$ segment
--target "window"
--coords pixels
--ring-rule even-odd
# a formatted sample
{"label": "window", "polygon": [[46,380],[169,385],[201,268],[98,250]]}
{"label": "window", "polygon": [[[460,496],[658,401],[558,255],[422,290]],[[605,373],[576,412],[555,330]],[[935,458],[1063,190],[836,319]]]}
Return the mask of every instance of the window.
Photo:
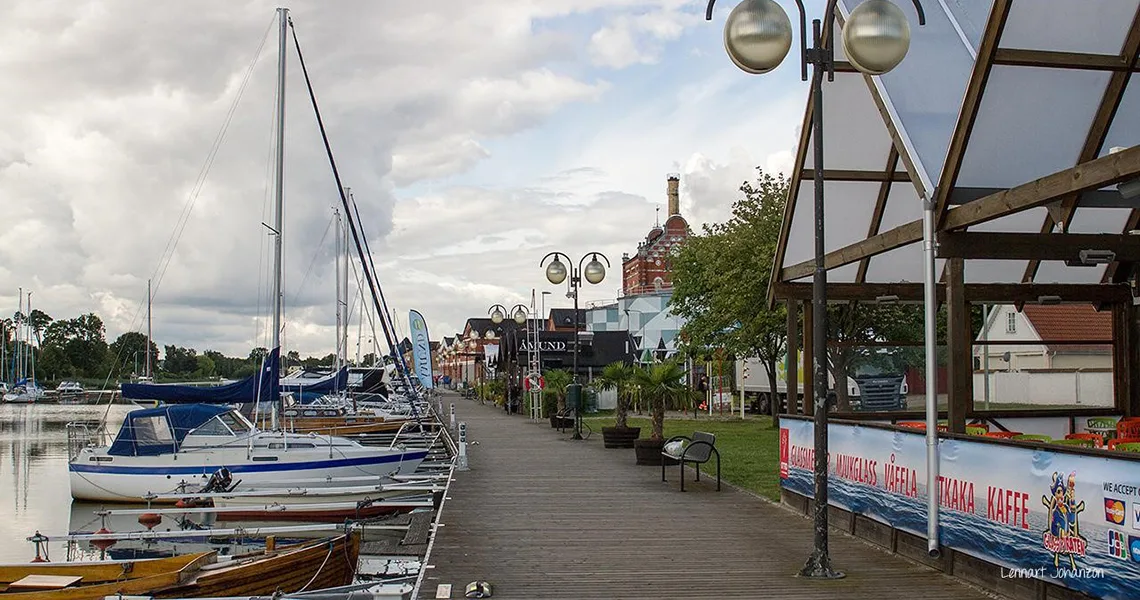
{"label": "window", "polygon": [[222,436],[233,436],[231,432],[226,426],[218,417],[214,417],[191,432],[195,435]]}
{"label": "window", "polygon": [[1016,312],[1007,313],[1007,318],[1006,333],[1013,334],[1017,332],[1017,316]]}
{"label": "window", "polygon": [[140,445],[149,445],[170,444],[175,441],[167,420],[164,414],[137,418],[132,420],[132,426],[134,430],[136,443]]}
{"label": "window", "polygon": [[236,434],[246,433],[251,429],[250,424],[244,419],[240,418],[232,412],[220,414],[218,417],[223,422]]}

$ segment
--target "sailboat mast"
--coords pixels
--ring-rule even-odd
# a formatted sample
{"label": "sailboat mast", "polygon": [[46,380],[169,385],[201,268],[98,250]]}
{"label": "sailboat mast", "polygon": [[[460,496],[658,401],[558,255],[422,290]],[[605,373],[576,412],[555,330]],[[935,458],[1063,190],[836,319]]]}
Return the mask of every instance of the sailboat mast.
{"label": "sailboat mast", "polygon": [[[279,26],[279,45],[277,91],[277,108],[275,184],[275,194],[273,292],[272,344],[270,351],[280,352],[281,346],[282,292],[283,266],[282,252],[283,244],[284,152],[285,136],[285,105],[286,61],[288,14],[288,8],[278,8]],[[278,407],[275,403],[270,426],[276,431],[278,424]],[[282,403],[282,398],[271,399],[277,403]]]}
{"label": "sailboat mast", "polygon": [[336,297],[336,355],[334,363],[334,372],[340,373],[342,353],[344,343],[341,334],[343,314],[344,313],[341,292],[342,288],[340,279],[342,275],[341,263],[342,257],[342,241],[341,232],[342,226],[341,215],[339,209],[334,209],[335,218],[337,230],[334,237],[335,245]]}
{"label": "sailboat mast", "polygon": [[151,361],[152,359],[150,350],[152,341],[152,328],[151,311],[152,303],[151,280],[148,278],[147,297],[147,335],[145,351],[146,357],[144,373],[146,377],[151,378],[152,374],[151,372],[152,368]]}
{"label": "sailboat mast", "polygon": [[24,358],[27,351],[21,343],[23,330],[27,321],[27,316],[24,311],[23,295],[22,286],[18,290],[18,310],[17,314],[19,318],[16,324],[16,350],[14,358],[14,382],[17,382],[24,378],[25,367]]}
{"label": "sailboat mast", "polygon": [[[342,237],[341,247],[343,252],[343,276],[341,282],[342,287],[343,309],[343,320],[340,327],[340,333],[342,353],[342,366],[348,366],[348,331],[350,319],[349,302],[349,271],[351,258],[349,252],[349,245],[347,223],[339,232]],[[346,195],[351,194],[350,188],[346,187],[345,190]]]}
{"label": "sailboat mast", "polygon": [[283,234],[283,203],[285,112],[286,57],[288,12],[288,8],[278,8],[279,24],[279,47],[277,89],[277,110],[275,184],[275,212],[274,223],[275,239],[274,243],[272,349],[279,349],[281,344],[282,288],[283,268],[282,264]]}
{"label": "sailboat mast", "polygon": [[[35,385],[35,364],[34,351],[30,344],[35,335],[35,331],[29,319],[28,324],[28,344],[27,353],[30,360],[30,386],[27,388],[29,393],[32,393],[32,389]],[[28,297],[27,306],[29,315],[32,313],[32,293],[30,290],[27,295]]]}

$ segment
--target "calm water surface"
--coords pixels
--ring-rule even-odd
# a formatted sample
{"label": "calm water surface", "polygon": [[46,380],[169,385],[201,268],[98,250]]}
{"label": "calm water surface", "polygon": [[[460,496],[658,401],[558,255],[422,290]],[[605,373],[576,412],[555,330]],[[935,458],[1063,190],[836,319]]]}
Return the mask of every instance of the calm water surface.
{"label": "calm water surface", "polygon": [[[107,419],[109,431],[117,432],[126,414],[135,407],[124,405],[101,406],[83,405],[26,405],[0,404],[0,563],[27,562],[35,556],[34,545],[25,539],[37,530],[46,535],[64,534],[83,525],[72,523],[72,501],[69,487],[66,424],[71,421]],[[97,518],[90,513],[91,506],[77,505],[76,519],[95,519],[98,528]],[[51,549],[53,562],[66,556],[65,546],[53,544]]]}

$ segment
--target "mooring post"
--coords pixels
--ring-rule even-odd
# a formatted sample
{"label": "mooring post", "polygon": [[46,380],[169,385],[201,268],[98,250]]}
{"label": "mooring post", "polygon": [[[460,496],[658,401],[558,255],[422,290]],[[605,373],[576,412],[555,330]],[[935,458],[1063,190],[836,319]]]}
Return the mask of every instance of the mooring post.
{"label": "mooring post", "polygon": [[456,424],[455,405],[454,403],[450,403],[450,428],[454,431],[456,428]]}
{"label": "mooring post", "polygon": [[467,448],[466,433],[466,422],[460,422],[458,425],[458,446],[457,469],[460,471],[464,471],[468,470]]}

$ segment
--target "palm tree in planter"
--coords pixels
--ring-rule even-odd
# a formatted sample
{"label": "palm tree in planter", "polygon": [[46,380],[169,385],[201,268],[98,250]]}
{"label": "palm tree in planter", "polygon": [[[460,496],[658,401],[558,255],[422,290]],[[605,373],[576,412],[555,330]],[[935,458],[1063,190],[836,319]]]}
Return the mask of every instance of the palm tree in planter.
{"label": "palm tree in planter", "polygon": [[634,444],[638,465],[660,465],[662,451],[665,441],[663,433],[665,410],[667,404],[688,397],[689,391],[683,380],[686,371],[676,360],[667,360],[636,371],[634,377],[643,397],[647,398],[651,409],[651,438],[636,440]]}
{"label": "palm tree in planter", "polygon": [[629,427],[627,422],[629,406],[629,401],[632,395],[634,368],[619,361],[605,367],[602,374],[594,380],[601,389],[616,389],[617,398],[615,414],[615,426],[602,428],[604,447],[609,448],[634,448],[634,441],[640,436],[640,428],[634,427]]}
{"label": "palm tree in planter", "polygon": [[548,412],[552,428],[556,428],[560,425],[565,426],[565,424],[560,424],[558,415],[564,412],[566,407],[566,402],[567,388],[572,381],[571,375],[568,371],[561,369],[547,370],[543,375],[545,383],[544,390],[544,397],[549,394],[556,399],[556,412]]}

